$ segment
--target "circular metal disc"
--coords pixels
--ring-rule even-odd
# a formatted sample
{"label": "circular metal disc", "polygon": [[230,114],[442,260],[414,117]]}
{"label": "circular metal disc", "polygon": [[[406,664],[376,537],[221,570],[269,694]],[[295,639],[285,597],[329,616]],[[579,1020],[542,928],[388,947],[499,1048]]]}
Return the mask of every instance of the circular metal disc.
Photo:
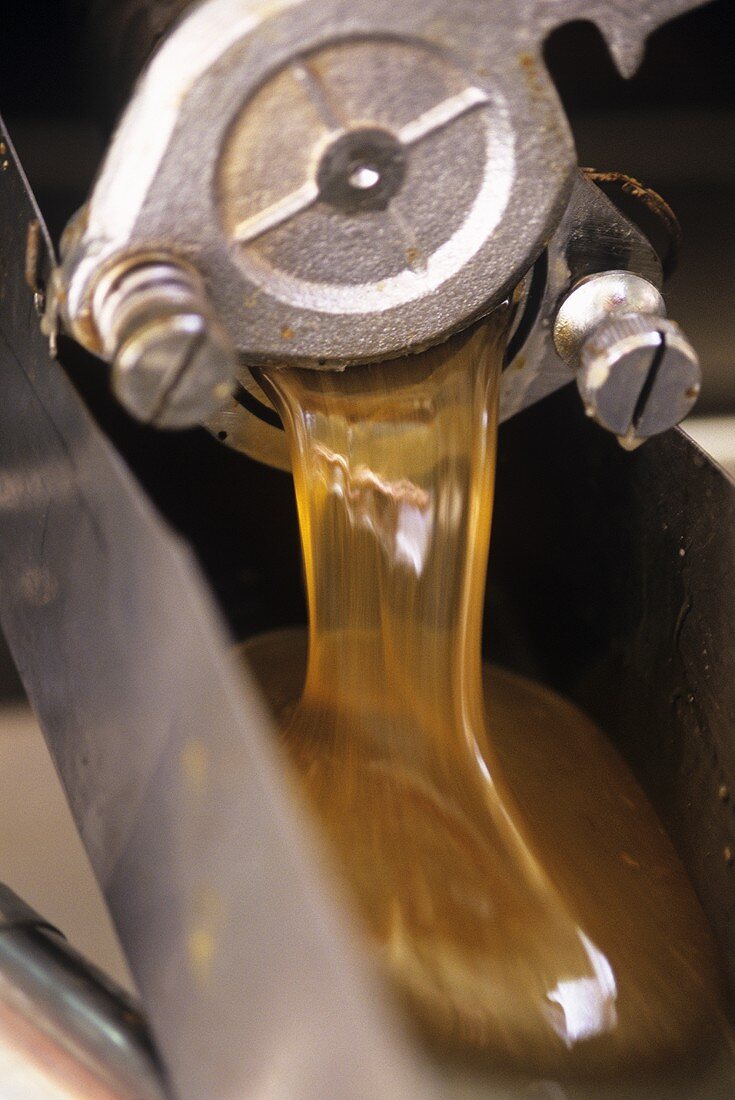
{"label": "circular metal disc", "polygon": [[472,85],[460,68],[433,50],[415,43],[378,38],[329,46],[293,61],[272,76],[244,106],[224,146],[219,175],[219,208],[223,226],[246,281],[282,310],[284,342],[300,340],[296,315],[306,311],[324,316],[323,336],[329,346],[333,327],[350,325],[349,318],[379,318],[388,311],[401,309],[406,342],[433,339],[433,325],[421,331],[413,304],[444,288],[443,311],[455,311],[463,292],[456,277],[490,241],[505,208],[512,181],[512,157],[508,153],[509,134],[486,92]]}

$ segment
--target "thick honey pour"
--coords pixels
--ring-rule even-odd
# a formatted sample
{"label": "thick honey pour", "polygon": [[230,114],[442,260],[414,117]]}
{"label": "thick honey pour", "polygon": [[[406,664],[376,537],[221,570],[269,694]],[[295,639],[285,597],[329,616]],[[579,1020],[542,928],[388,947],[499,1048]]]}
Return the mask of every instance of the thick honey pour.
{"label": "thick honey pour", "polygon": [[498,386],[507,319],[500,313],[471,332],[417,357],[335,373],[292,369],[273,371],[262,377],[283,418],[291,446],[309,604],[308,667],[305,638],[294,632],[256,639],[244,649],[273,706],[290,760],[386,971],[435,1042],[541,1072],[613,1071],[622,1066],[669,1059],[695,1047],[717,1019],[715,964],[706,921],[670,843],[631,774],[588,719],[552,694],[507,673],[482,671],[481,620],[492,508]]}

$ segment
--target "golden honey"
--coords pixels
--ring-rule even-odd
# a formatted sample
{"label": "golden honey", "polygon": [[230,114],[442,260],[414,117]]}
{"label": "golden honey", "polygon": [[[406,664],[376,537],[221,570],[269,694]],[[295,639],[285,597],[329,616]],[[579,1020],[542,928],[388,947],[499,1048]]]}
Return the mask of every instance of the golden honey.
{"label": "golden honey", "polygon": [[262,378],[284,421],[292,455],[309,609],[308,638],[297,630],[252,639],[243,650],[270,701],[300,789],[322,828],[329,857],[346,885],[383,969],[435,1047],[538,1073],[606,1075],[626,1068],[667,1063],[698,1048],[720,1029],[716,961],[706,920],[670,842],[630,771],[587,717],[549,691],[502,670],[482,668],[481,622],[492,510],[498,390],[507,319],[499,313],[475,329],[419,356],[335,373],[293,369],[273,370]]}

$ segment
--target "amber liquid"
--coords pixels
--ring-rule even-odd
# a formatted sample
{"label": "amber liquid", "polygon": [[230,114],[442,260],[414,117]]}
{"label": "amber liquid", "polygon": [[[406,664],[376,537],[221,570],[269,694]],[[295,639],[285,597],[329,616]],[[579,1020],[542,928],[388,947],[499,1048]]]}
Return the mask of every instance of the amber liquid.
{"label": "amber liquid", "polygon": [[309,607],[309,639],[294,631],[248,642],[244,650],[271,703],[301,790],[320,823],[334,864],[347,886],[383,968],[435,1045],[542,1074],[608,1073],[672,1060],[694,1050],[719,1028],[716,966],[708,927],[683,868],[643,793],[624,764],[585,715],[549,692],[506,672],[482,670],[481,620],[492,508],[498,382],[505,338],[505,317],[499,316],[423,356],[335,373],[288,369],[262,377],[282,415],[292,453]]}

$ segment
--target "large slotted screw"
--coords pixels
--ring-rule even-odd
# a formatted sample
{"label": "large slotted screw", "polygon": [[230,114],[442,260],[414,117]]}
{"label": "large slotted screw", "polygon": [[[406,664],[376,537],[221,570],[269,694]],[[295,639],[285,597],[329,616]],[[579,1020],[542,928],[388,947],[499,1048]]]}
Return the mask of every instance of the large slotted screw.
{"label": "large slotted screw", "polygon": [[656,316],[628,313],[612,316],[598,327],[582,346],[577,383],[587,414],[616,435],[623,446],[631,448],[679,423],[693,407],[699,393],[701,374],[697,354],[677,324]]}
{"label": "large slotted screw", "polygon": [[693,407],[700,391],[701,373],[696,353],[679,326],[663,317],[664,303],[659,291],[647,280],[631,272],[613,271],[591,276],[581,281],[570,293],[559,308],[554,329],[556,351],[576,372],[577,383],[587,414],[602,426],[615,434],[624,447],[632,449],[647,439],[679,423]]}
{"label": "large slotted screw", "polygon": [[231,391],[236,369],[235,353],[228,335],[213,313],[201,279],[190,269],[169,258],[129,262],[101,279],[94,296],[93,314],[105,357],[112,363],[112,386],[120,402],[137,419],[160,427],[181,428],[197,425],[222,406]]}

